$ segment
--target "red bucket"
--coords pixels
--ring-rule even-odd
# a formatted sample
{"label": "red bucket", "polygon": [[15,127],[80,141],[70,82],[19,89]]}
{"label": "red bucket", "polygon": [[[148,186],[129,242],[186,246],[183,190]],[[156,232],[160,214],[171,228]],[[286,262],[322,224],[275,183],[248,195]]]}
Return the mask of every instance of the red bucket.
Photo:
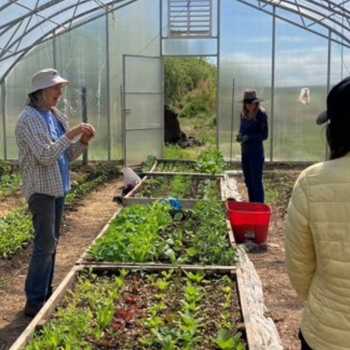
{"label": "red bucket", "polygon": [[258,244],[264,243],[267,239],[268,230],[271,213],[271,209],[268,205],[260,203],[244,202],[229,201],[227,202],[229,218],[236,242],[239,243],[243,243],[247,239],[251,239]]}

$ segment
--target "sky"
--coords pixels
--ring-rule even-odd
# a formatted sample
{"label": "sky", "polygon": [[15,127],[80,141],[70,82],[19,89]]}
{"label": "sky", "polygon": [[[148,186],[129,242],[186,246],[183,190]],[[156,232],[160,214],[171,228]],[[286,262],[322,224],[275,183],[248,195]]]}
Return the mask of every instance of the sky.
{"label": "sky", "polygon": [[[231,0],[222,0],[221,25],[221,40],[222,58],[228,67],[231,62],[233,72],[235,67],[239,66],[241,75],[247,74],[251,75],[253,71],[256,76],[257,81],[266,81],[266,77],[271,70],[272,34],[272,17],[241,3]],[[325,85],[327,80],[327,67],[328,43],[326,39],[280,20],[276,20],[276,85],[284,86],[317,85]],[[341,60],[339,45],[332,44],[332,64],[331,71],[333,81],[339,79]],[[343,54],[345,65],[344,74],[349,74],[350,50],[345,49]]]}

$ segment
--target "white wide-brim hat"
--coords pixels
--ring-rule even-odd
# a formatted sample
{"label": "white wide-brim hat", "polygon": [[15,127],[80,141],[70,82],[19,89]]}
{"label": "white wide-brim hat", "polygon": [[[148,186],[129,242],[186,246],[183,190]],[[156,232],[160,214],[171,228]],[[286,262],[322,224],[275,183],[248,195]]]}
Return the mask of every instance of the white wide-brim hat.
{"label": "white wide-brim hat", "polygon": [[33,93],[39,90],[45,89],[59,84],[69,84],[70,82],[59,75],[58,71],[52,68],[49,68],[38,71],[32,77],[32,84],[31,89],[29,92],[29,94]]}

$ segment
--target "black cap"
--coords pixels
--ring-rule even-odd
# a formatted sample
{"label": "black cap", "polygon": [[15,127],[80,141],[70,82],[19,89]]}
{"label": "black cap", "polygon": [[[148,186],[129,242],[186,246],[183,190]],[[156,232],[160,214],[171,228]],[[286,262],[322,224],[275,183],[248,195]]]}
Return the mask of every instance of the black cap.
{"label": "black cap", "polygon": [[340,120],[346,116],[348,112],[350,99],[350,77],[347,77],[340,82],[331,89],[327,97],[327,110],[319,114],[316,120],[316,124],[320,125],[328,121],[333,121]]}

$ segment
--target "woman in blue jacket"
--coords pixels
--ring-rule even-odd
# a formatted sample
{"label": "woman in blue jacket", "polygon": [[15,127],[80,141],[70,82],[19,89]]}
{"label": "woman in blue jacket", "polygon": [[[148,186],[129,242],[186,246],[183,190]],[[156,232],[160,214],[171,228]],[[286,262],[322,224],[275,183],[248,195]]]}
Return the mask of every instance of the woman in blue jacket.
{"label": "woman in blue jacket", "polygon": [[257,98],[255,90],[246,90],[244,94],[243,105],[240,120],[240,131],[237,137],[237,141],[241,143],[241,159],[243,172],[250,202],[257,202],[264,203],[263,171],[264,155],[263,141],[267,139],[268,135],[268,130],[267,115],[260,106],[261,99]]}

